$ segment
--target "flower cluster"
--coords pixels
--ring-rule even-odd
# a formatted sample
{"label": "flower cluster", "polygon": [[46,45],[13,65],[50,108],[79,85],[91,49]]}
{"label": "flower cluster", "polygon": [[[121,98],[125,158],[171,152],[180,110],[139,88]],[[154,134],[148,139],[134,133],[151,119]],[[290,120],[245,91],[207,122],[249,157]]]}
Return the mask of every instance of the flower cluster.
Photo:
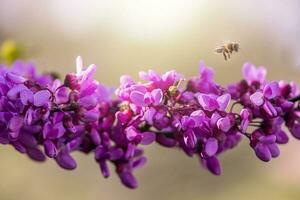
{"label": "flower cluster", "polygon": [[[247,138],[257,157],[263,161],[268,161],[280,155],[278,144],[284,144],[288,142],[288,136],[283,128],[284,124],[296,139],[300,139],[300,123],[299,106],[295,103],[300,99],[297,84],[283,81],[266,81],[266,69],[262,67],[256,68],[252,64],[246,63],[243,68],[244,79],[239,82],[223,87],[215,82],[213,69],[201,62],[198,76],[186,79],[175,71],[170,71],[162,75],[151,70],[139,73],[141,81],[136,83],[130,76],[125,75],[121,77],[120,85],[115,91],[102,85],[92,78],[96,70],[96,65],[91,65],[85,69],[79,56],[76,61],[76,73],[68,73],[62,82],[51,75],[37,75],[34,65],[17,61],[10,68],[0,65],[0,143],[12,145],[16,150],[27,155],[37,161],[44,161],[46,157],[53,158],[60,167],[69,170],[75,169],[77,164],[71,154],[74,150],[86,153],[93,153],[104,177],[108,177],[110,173],[108,163],[112,164],[122,183],[129,188],[136,188],[138,184],[132,172],[146,163],[146,158],[143,154],[142,146],[151,144],[155,141],[162,146],[180,148],[189,156],[197,156],[203,166],[215,175],[220,175],[222,170],[218,157],[222,153],[235,147],[244,136]],[[111,98],[114,91],[118,98]],[[239,104],[241,109],[233,109]]]}
{"label": "flower cluster", "polygon": [[226,111],[231,99],[230,94],[223,88],[214,82],[213,77],[213,70],[201,63],[199,76],[191,78],[188,82],[185,87],[182,86],[184,81],[183,77],[174,71],[169,71],[161,76],[152,71],[145,72],[141,72],[140,76],[145,82],[135,83],[130,77],[126,76],[121,77],[121,86],[116,92],[119,98],[124,102],[128,103],[130,111],[136,116],[141,117],[143,124],[140,126],[146,127],[157,135],[156,141],[160,144],[169,147],[179,146],[189,156],[197,155],[207,169],[218,176],[221,172],[221,168],[218,160],[217,155],[228,149],[232,148],[239,142],[240,138],[236,124],[235,115]]}
{"label": "flower cluster", "polygon": [[[240,114],[241,127],[240,132],[250,138],[250,145],[254,150],[258,158],[264,161],[268,161],[279,156],[280,152],[277,144],[285,144],[289,141],[286,132],[281,128],[284,123],[294,137],[300,140],[300,131],[298,123],[299,119],[299,109],[295,107],[293,97],[300,95],[297,86],[294,82],[289,83],[284,81],[266,81],[266,69],[262,67],[258,68],[247,62],[243,67],[243,73],[244,79],[238,83],[229,85],[228,89],[234,99],[236,104],[241,104],[243,108]],[[249,125],[257,128],[251,131],[253,133],[247,133],[247,128]]]}

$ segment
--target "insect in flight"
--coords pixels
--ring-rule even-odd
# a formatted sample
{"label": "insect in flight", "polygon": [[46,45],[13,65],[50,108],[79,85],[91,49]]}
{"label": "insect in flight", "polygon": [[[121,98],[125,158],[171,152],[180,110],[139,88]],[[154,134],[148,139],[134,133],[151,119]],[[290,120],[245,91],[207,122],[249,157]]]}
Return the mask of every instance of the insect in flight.
{"label": "insect in flight", "polygon": [[224,57],[224,58],[226,61],[230,59],[230,55],[231,56],[233,52],[238,52],[240,48],[238,43],[236,42],[225,42],[224,44],[216,48],[215,51],[217,53],[222,53]]}

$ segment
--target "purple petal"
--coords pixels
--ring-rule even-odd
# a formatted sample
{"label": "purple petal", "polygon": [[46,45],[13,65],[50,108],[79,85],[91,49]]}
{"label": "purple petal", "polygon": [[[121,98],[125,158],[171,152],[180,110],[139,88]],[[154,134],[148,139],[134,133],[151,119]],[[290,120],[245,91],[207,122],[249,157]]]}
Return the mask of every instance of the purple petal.
{"label": "purple petal", "polygon": [[78,137],[70,141],[66,144],[66,147],[69,152],[76,150],[80,146],[82,142],[82,138]]}
{"label": "purple petal", "polygon": [[76,168],[77,166],[76,162],[70,154],[66,153],[64,153],[60,152],[60,154],[59,152],[55,159],[59,166],[63,168],[68,170],[72,170]]}
{"label": "purple petal", "polygon": [[48,157],[53,158],[57,155],[57,149],[53,142],[50,140],[46,140],[43,145],[44,145],[45,152]]}
{"label": "purple petal", "polygon": [[9,121],[13,116],[14,115],[10,112],[0,112],[0,120],[1,122],[5,122],[6,125],[7,121]]}
{"label": "purple petal", "polygon": [[56,112],[53,114],[53,118],[52,122],[55,124],[61,123],[63,121],[64,117],[64,113],[62,112]]}
{"label": "purple petal", "polygon": [[268,146],[260,143],[258,143],[255,147],[254,149],[257,157],[261,160],[265,162],[266,162],[270,161],[272,157],[269,149]]}
{"label": "purple petal", "polygon": [[124,124],[126,123],[131,119],[132,115],[132,111],[128,109],[129,110],[125,110],[121,112],[122,111],[118,111],[116,114],[117,119],[122,123]]}
{"label": "purple petal", "polygon": [[19,130],[17,131],[10,131],[9,134],[9,139],[12,140],[17,140],[17,139],[20,135],[20,131]]}
{"label": "purple petal", "polygon": [[221,171],[221,167],[219,161],[216,156],[211,156],[213,157],[206,158],[206,165],[209,171],[213,173],[215,175],[220,175],[222,170]]}
{"label": "purple petal", "polygon": [[153,100],[152,96],[150,92],[146,92],[144,95],[144,97],[143,102],[147,105],[151,104]]}
{"label": "purple petal", "polygon": [[193,111],[190,115],[190,117],[194,122],[194,126],[197,127],[203,124],[203,123],[206,119],[206,116],[203,110],[195,110],[197,111]]}
{"label": "purple petal", "polygon": [[32,147],[32,148],[37,146],[38,144],[38,142],[36,138],[31,134],[24,133],[20,139],[23,144],[28,147]]}
{"label": "purple petal", "polygon": [[224,132],[228,132],[232,126],[232,124],[230,119],[227,115],[226,117],[221,118],[217,121],[217,125],[218,129],[222,130]]}
{"label": "purple petal", "polygon": [[138,159],[134,161],[133,160],[132,167],[135,168],[139,168],[145,165],[147,161],[146,157],[143,156]]}
{"label": "purple petal", "polygon": [[267,144],[271,144],[275,143],[276,139],[276,136],[274,135],[269,135],[267,136],[263,136],[259,137],[259,141],[262,143]]}
{"label": "purple petal", "polygon": [[281,144],[286,144],[289,140],[289,139],[286,133],[282,130],[278,130],[275,134],[276,134],[276,143]]}
{"label": "purple petal", "polygon": [[231,95],[229,94],[225,94],[217,98],[217,101],[219,105],[219,110],[224,111],[225,111],[225,110],[229,104],[231,100]]}
{"label": "purple petal", "polygon": [[20,94],[20,92],[24,90],[28,90],[28,88],[22,84],[19,84],[15,86],[8,91],[7,96],[8,98],[12,100],[16,100],[17,99],[19,94]]}
{"label": "purple petal", "polygon": [[143,106],[145,105],[144,100],[144,93],[137,91],[133,91],[132,93],[131,91],[130,98],[131,102],[136,105],[139,106]]}
{"label": "purple petal", "polygon": [[144,150],[140,148],[135,148],[134,151],[134,157],[138,157],[143,155],[144,154]]}
{"label": "purple petal", "polygon": [[162,75],[163,84],[160,85],[160,88],[165,89],[166,89],[173,85],[180,80],[181,76],[174,70],[170,70],[172,71],[169,71]]}
{"label": "purple petal", "polygon": [[55,100],[57,104],[61,104],[66,103],[69,101],[70,91],[70,89],[66,87],[60,87],[55,93]]}
{"label": "purple petal", "polygon": [[158,105],[162,102],[163,98],[163,93],[161,89],[154,89],[151,93],[151,94],[153,98],[153,105]]}
{"label": "purple petal", "polygon": [[134,82],[132,78],[130,76],[126,75],[122,75],[120,78],[120,84],[124,87],[126,88],[134,84]]}
{"label": "purple petal", "polygon": [[243,66],[242,72],[243,70],[243,76],[248,83],[251,84],[252,80],[253,80],[255,75],[254,76],[255,67],[250,63],[245,63]]}
{"label": "purple petal", "polygon": [[21,101],[24,105],[29,105],[27,104],[33,103],[33,92],[30,90],[22,90],[20,93],[20,97]]}
{"label": "purple petal", "polygon": [[105,160],[101,160],[100,162],[99,160],[99,164],[101,172],[104,178],[110,177],[109,176],[110,174],[108,166],[106,161]]}
{"label": "purple petal", "polygon": [[186,146],[187,147],[191,149],[192,149],[196,146],[197,140],[197,139],[192,129],[188,129],[188,130],[184,132],[183,136],[184,142]]}
{"label": "purple petal", "polygon": [[100,145],[101,141],[101,138],[98,132],[95,128],[92,128],[91,133],[90,131],[90,136],[93,142],[96,146]]}
{"label": "purple petal", "polygon": [[45,123],[45,124],[43,128],[43,135],[44,139],[56,139],[62,137],[65,132],[65,130],[63,126],[63,123],[61,122],[57,124],[53,125],[49,122]]}
{"label": "purple petal", "polygon": [[107,151],[104,147],[100,145],[101,146],[98,146],[95,150],[95,158],[96,160],[100,160],[106,158],[107,156]]}
{"label": "purple petal", "polygon": [[4,84],[5,83],[0,83],[0,92],[1,96],[6,95],[9,89],[8,85]]}
{"label": "purple petal", "polygon": [[10,141],[9,140],[8,136],[4,135],[0,135],[0,144],[9,144]]}
{"label": "purple petal", "polygon": [[96,71],[96,65],[92,64],[88,66],[85,70],[81,72],[82,77],[81,81],[83,82],[87,80],[90,80],[95,73]]}
{"label": "purple petal", "polygon": [[80,86],[78,82],[77,76],[74,74],[70,74],[72,73],[68,74],[65,76],[64,83],[65,86],[68,87],[73,90],[79,90],[80,88]]}
{"label": "purple petal", "polygon": [[279,114],[278,113],[274,106],[268,101],[267,101],[263,104],[263,108],[265,111],[269,116],[270,117],[274,118],[275,117]]}
{"label": "purple petal", "polygon": [[270,152],[272,157],[275,158],[279,156],[280,155],[280,151],[277,144],[273,143],[274,144],[270,144],[269,143],[268,148]]}
{"label": "purple petal", "polygon": [[88,81],[86,82],[81,84],[80,93],[80,98],[82,98],[88,96],[97,95],[98,91],[97,90],[99,85],[92,81]]}
{"label": "purple petal", "polygon": [[250,120],[249,119],[250,114],[248,109],[242,109],[240,113],[241,118],[246,120]]}
{"label": "purple petal", "polygon": [[156,135],[154,133],[150,132],[143,132],[142,135],[142,139],[140,143],[140,144],[144,145],[148,145],[154,142],[156,138]]}
{"label": "purple petal", "polygon": [[205,146],[205,150],[204,150],[206,155],[210,157],[216,154],[218,149],[218,141],[216,139],[211,137],[212,138],[209,138],[206,142]]}
{"label": "purple petal", "polygon": [[260,106],[264,103],[263,94],[262,92],[256,92],[250,96],[250,99],[253,104],[257,106]]}
{"label": "purple petal", "polygon": [[210,81],[213,80],[214,76],[214,72],[212,68],[210,67],[206,67],[205,63],[203,63],[205,62],[201,60],[199,63],[199,75],[202,77],[200,78],[206,81]]}
{"label": "purple petal", "polygon": [[126,127],[125,132],[126,136],[129,141],[131,141],[135,140],[140,133],[139,133],[135,127],[131,126],[127,128]]}
{"label": "purple petal", "polygon": [[145,112],[144,117],[147,122],[151,125],[153,124],[153,120],[155,113],[156,115],[156,110],[155,109],[151,107],[152,108],[150,108]]}
{"label": "purple petal", "polygon": [[245,63],[243,67],[243,75],[246,81],[250,84],[254,81],[259,81],[257,82],[263,83],[265,81],[266,73],[266,69],[263,67],[255,68],[255,66],[250,63]]}
{"label": "purple petal", "polygon": [[160,144],[166,147],[172,147],[176,146],[177,143],[175,139],[171,138],[168,137],[163,134],[158,134],[156,138],[156,141]]}
{"label": "purple petal", "polygon": [[18,132],[20,130],[23,125],[23,121],[24,121],[22,117],[20,116],[13,116],[10,120],[8,126],[9,129],[14,132]]}
{"label": "purple petal", "polygon": [[215,127],[217,125],[217,121],[222,118],[220,114],[218,112],[214,112],[211,117],[210,121],[210,125],[213,127]]}
{"label": "purple petal", "polygon": [[83,112],[82,119],[84,122],[94,122],[98,120],[100,115],[99,110],[97,109],[91,109],[93,110],[90,110]]}
{"label": "purple petal", "polygon": [[45,156],[40,149],[36,148],[27,148],[27,153],[30,158],[36,161],[37,161],[41,162],[46,160],[46,157]]}
{"label": "purple petal", "polygon": [[241,113],[240,114],[240,115],[242,119],[240,126],[241,132],[244,133],[245,133],[248,127],[250,120],[249,121],[250,114],[248,110],[249,109],[242,109]]}
{"label": "purple petal", "polygon": [[280,94],[280,90],[278,82],[274,81],[270,82],[272,83],[267,84],[264,88],[263,92],[265,97],[268,99],[272,99],[276,97]]}
{"label": "purple petal", "polygon": [[132,173],[128,171],[124,171],[124,172],[119,173],[119,176],[123,184],[128,187],[134,189],[132,188],[136,188],[138,185],[136,180]]}
{"label": "purple petal", "polygon": [[258,67],[256,70],[256,79],[261,83],[263,83],[264,82],[266,77],[267,71],[265,67]]}
{"label": "purple petal", "polygon": [[44,139],[49,138],[50,135],[52,130],[52,124],[49,122],[48,122],[44,124],[43,129],[43,137]]}
{"label": "purple petal", "polygon": [[37,106],[42,106],[47,104],[48,103],[51,96],[51,93],[47,90],[43,90],[36,92],[34,95],[34,105]]}
{"label": "purple petal", "polygon": [[19,142],[17,141],[13,141],[15,142],[11,142],[11,143],[15,149],[21,153],[26,153],[27,150],[25,146]]}
{"label": "purple petal", "polygon": [[295,138],[300,140],[300,124],[296,123],[298,124],[294,124],[290,130],[291,133]]}
{"label": "purple petal", "polygon": [[181,123],[182,129],[186,130],[190,128],[194,128],[195,124],[195,122],[193,118],[187,116],[183,116],[181,120]]}
{"label": "purple petal", "polygon": [[24,83],[26,80],[27,79],[19,75],[18,75],[10,72],[6,74],[7,79],[17,84],[20,83]]}
{"label": "purple petal", "polygon": [[81,106],[89,110],[93,108],[97,105],[98,101],[97,103],[97,98],[94,96],[87,96],[80,98],[78,102],[80,106]]}
{"label": "purple petal", "polygon": [[135,152],[136,146],[134,144],[130,143],[129,143],[127,147],[126,153],[125,154],[125,158],[128,159],[133,157]]}
{"label": "purple petal", "polygon": [[199,94],[198,96],[198,100],[199,104],[203,107],[203,109],[208,111],[212,111],[218,108],[219,106],[218,102],[217,102],[216,98],[210,95],[204,94]]}
{"label": "purple petal", "polygon": [[120,148],[114,148],[113,150],[112,148],[109,152],[109,159],[112,160],[117,160],[121,158],[122,158],[122,157],[124,154],[123,150]]}

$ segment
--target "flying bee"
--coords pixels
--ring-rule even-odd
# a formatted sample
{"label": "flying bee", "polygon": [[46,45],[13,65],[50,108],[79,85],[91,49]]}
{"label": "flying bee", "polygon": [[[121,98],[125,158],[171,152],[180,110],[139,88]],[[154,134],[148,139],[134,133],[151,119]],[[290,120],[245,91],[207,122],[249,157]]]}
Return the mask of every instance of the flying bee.
{"label": "flying bee", "polygon": [[225,43],[221,46],[216,48],[215,51],[217,53],[222,53],[224,57],[224,58],[226,61],[229,60],[232,53],[235,52],[237,53],[238,52],[240,48],[238,43],[236,42],[227,42]]}

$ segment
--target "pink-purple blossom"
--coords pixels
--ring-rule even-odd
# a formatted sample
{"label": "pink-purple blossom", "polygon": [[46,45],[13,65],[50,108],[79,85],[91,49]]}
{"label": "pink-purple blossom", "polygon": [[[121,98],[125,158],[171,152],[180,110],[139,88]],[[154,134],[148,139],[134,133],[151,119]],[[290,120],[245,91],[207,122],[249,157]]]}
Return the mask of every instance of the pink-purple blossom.
{"label": "pink-purple blossom", "polygon": [[[288,143],[289,137],[284,126],[296,139],[300,139],[300,115],[298,101],[300,100],[298,88],[294,82],[280,81],[270,81],[266,79],[267,70],[263,67],[258,68],[247,62],[243,67],[243,79],[224,87],[215,82],[213,68],[207,66],[201,61],[198,75],[190,78],[185,78],[174,70],[161,74],[151,71],[139,73],[141,80],[136,81],[126,74],[120,78],[120,85],[115,91],[101,84],[93,78],[96,71],[96,65],[85,67],[80,56],[76,60],[76,72],[67,74],[62,81],[50,75],[39,75],[33,64],[16,61],[11,67],[1,65],[0,70],[0,143],[13,146],[19,152],[27,155],[32,159],[38,161],[44,161],[46,157],[54,159],[61,168],[72,170],[78,166],[72,155],[76,150],[86,154],[93,154],[102,174],[106,178],[110,176],[111,172],[108,162],[113,166],[122,183],[129,188],[137,188],[138,182],[134,175],[135,170],[145,165],[147,160],[143,153],[145,148],[154,142],[169,148],[177,148],[181,150],[188,156],[197,157],[204,168],[216,175],[220,175],[222,171],[219,155],[237,146],[243,136],[249,141],[249,145],[260,160],[267,162],[281,155],[279,145]],[[239,104],[241,109],[234,108]]]}

